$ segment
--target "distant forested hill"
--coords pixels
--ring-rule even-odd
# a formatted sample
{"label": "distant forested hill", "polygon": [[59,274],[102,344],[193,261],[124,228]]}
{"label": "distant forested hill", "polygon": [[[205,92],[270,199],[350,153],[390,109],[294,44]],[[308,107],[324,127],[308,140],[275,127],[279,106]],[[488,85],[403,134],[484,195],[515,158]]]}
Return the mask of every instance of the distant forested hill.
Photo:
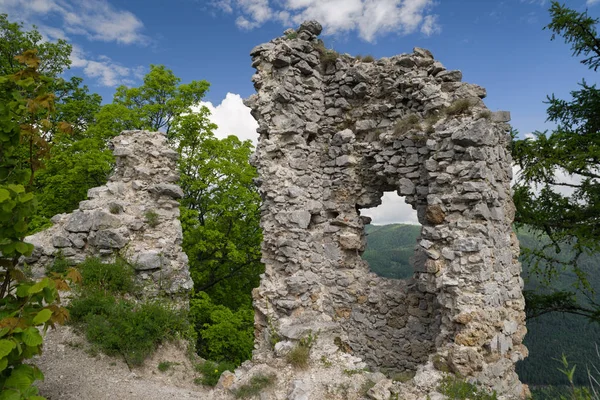
{"label": "distant forested hill", "polygon": [[[557,370],[562,365],[557,361],[564,353],[572,364],[578,365],[575,376],[578,384],[587,384],[586,365],[594,364],[600,368],[600,361],[595,353],[595,344],[600,345],[600,325],[588,323],[585,318],[573,315],[551,313],[527,322],[528,332],[524,344],[529,348],[530,354],[528,358],[517,365],[517,371],[524,382],[533,385],[566,385],[566,378]],[[383,226],[369,225],[365,227],[368,243],[362,258],[368,261],[372,271],[379,275],[391,278],[402,279],[412,276],[413,271],[410,261],[421,227],[416,225],[392,224]],[[600,256],[583,256],[579,263],[582,269],[589,272],[589,279],[592,286],[600,289]],[[563,272],[555,285],[560,289],[570,289],[575,281],[575,275],[571,272]],[[536,237],[524,230],[517,234],[523,246],[532,247],[537,243]],[[538,282],[526,279],[526,289],[531,290],[540,286]],[[530,268],[524,264],[525,272]]]}

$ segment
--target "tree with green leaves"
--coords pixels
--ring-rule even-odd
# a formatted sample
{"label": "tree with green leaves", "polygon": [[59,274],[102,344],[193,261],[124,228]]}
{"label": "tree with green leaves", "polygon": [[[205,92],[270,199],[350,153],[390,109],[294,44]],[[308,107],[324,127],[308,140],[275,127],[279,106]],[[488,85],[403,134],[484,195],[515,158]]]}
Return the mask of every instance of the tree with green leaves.
{"label": "tree with green leaves", "polygon": [[[146,129],[154,131],[165,131],[169,136],[173,122],[178,116],[189,112],[191,106],[200,103],[209,87],[208,81],[193,81],[187,84],[180,84],[181,80],[170,70],[161,65],[151,65],[149,73],[144,76],[144,84],[136,88],[129,88],[125,86],[119,86],[114,96],[113,104],[129,110],[129,114],[126,120],[121,119],[122,122],[128,125],[127,129]],[[118,111],[125,113],[123,109]]]}
{"label": "tree with green leaves", "polygon": [[176,119],[172,131],[172,140],[176,145],[180,155],[179,170],[181,175],[180,184],[185,194],[181,204],[181,218],[184,235],[183,247],[190,259],[190,270],[197,292],[203,291],[209,294],[214,302],[235,310],[242,306],[251,308],[251,290],[259,284],[259,275],[265,270],[260,261],[260,245],[263,237],[259,227],[260,211],[260,197],[252,181],[257,176],[256,171],[248,162],[253,147],[249,141],[241,142],[235,135],[222,139],[215,138],[211,131],[217,127],[208,120],[209,110],[203,106],[197,113],[185,115]]}
{"label": "tree with green leaves", "polygon": [[[34,175],[42,165],[41,161],[48,156],[48,143],[44,136],[54,128],[50,117],[54,111],[54,97],[50,90],[53,80],[39,72],[41,64],[35,50],[27,50],[22,54],[15,57],[16,61],[24,65],[11,74],[0,76],[0,399],[18,399],[43,400],[33,383],[43,378],[43,374],[35,365],[23,362],[41,353],[43,342],[38,326],[45,330],[57,323],[63,323],[68,317],[68,311],[59,305],[58,290],[69,289],[66,280],[59,276],[47,277],[37,282],[31,281],[16,267],[20,256],[32,254],[33,246],[24,240],[35,205],[33,181]],[[79,280],[78,272],[71,270],[67,279],[73,281]]]}
{"label": "tree with green leaves", "polygon": [[[585,316],[594,321],[600,322],[600,303],[594,291],[599,289],[591,287],[578,263],[579,258],[584,254],[597,253],[600,248],[600,90],[583,80],[578,90],[571,92],[571,100],[558,99],[554,95],[548,96],[548,120],[556,124],[556,128],[551,132],[534,132],[534,138],[513,141],[512,153],[516,163],[521,169],[520,178],[514,188],[514,198],[517,211],[515,220],[518,225],[528,227],[538,234],[541,245],[535,248],[523,249],[526,262],[532,263],[534,271],[549,282],[566,268],[578,277],[574,290],[546,291],[526,294],[528,302],[528,314],[532,316],[549,311],[569,312]],[[595,28],[600,20],[592,18],[585,12],[577,12],[553,1],[550,10],[552,21],[546,28],[553,32],[552,39],[561,37],[570,45],[575,57],[582,57],[581,63],[596,71],[600,65],[600,39]],[[564,174],[572,179],[558,179],[559,174]]]}
{"label": "tree with green leaves", "polygon": [[8,19],[7,14],[0,14],[0,54],[0,75],[9,75],[22,70],[22,65],[14,58],[29,50],[36,49],[39,62],[38,72],[43,75],[55,78],[71,65],[70,57],[72,46],[62,39],[60,39],[55,43],[43,40],[42,36],[35,28],[30,31],[23,31],[23,25],[20,23],[11,23]]}

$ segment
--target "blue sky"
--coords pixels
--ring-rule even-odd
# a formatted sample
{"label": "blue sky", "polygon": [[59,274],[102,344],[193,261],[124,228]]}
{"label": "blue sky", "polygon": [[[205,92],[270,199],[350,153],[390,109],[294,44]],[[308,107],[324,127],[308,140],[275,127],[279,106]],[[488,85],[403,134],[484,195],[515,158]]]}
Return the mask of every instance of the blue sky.
{"label": "blue sky", "polygon": [[[237,134],[243,138],[252,138],[255,124],[240,101],[253,93],[250,49],[279,35],[288,27],[297,27],[303,19],[319,19],[326,28],[322,37],[327,45],[343,53],[371,55],[377,58],[411,51],[414,46],[427,48],[449,69],[461,69],[465,81],[483,86],[488,92],[486,103],[490,110],[511,110],[513,126],[522,134],[547,128],[544,101],[549,93],[566,98],[583,78],[595,83],[595,75],[571,56],[570,48],[560,38],[550,42],[551,32],[542,29],[550,21],[548,0],[172,0],[0,0],[0,13],[8,13],[10,21],[23,21],[28,28],[34,23],[48,39],[65,38],[74,45],[70,74],[81,76],[92,91],[100,94],[109,103],[118,84],[139,85],[150,64],[164,64],[185,82],[203,79],[212,83],[206,99],[223,134]],[[592,17],[600,17],[600,0],[567,0],[562,3],[579,11],[587,10]]]}

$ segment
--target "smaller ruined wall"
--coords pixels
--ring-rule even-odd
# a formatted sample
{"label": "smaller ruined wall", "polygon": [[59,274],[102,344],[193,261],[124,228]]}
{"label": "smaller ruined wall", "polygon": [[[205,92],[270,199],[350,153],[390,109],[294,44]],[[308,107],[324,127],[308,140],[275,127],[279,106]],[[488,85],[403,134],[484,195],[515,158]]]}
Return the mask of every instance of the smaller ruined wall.
{"label": "smaller ruined wall", "polygon": [[145,295],[153,295],[161,291],[172,295],[187,293],[193,286],[188,269],[188,258],[181,248],[182,234],[179,218],[179,204],[177,200],[184,195],[177,183],[179,177],[176,164],[178,154],[169,147],[163,132],[125,131],[111,141],[116,161],[116,166],[106,185],[90,189],[87,200],[80,202],[78,209],[69,214],[60,214],[52,217],[53,227],[26,238],[27,242],[34,244],[35,248],[32,255],[22,261],[35,268],[45,268],[53,263],[56,256],[61,255],[71,264],[77,264],[89,257],[98,257],[108,262],[120,256],[134,265],[138,278],[143,284]]}

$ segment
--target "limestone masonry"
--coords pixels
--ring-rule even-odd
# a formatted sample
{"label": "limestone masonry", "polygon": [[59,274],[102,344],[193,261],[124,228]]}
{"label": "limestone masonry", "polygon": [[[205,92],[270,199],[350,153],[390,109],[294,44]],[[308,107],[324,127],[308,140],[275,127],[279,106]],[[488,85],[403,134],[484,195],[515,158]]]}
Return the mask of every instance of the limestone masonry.
{"label": "limestone masonry", "polygon": [[179,204],[177,200],[183,196],[183,192],[177,184],[179,178],[176,165],[178,154],[168,146],[165,135],[159,132],[135,131],[125,131],[111,141],[116,161],[115,169],[106,185],[88,190],[88,200],[80,202],[79,208],[70,214],[60,214],[52,218],[54,226],[25,239],[36,246],[33,255],[23,260],[34,267],[47,267],[60,253],[70,264],[77,264],[91,256],[99,257],[106,261],[113,261],[117,254],[134,265],[138,277],[142,282],[146,296],[154,296],[161,292],[173,295],[185,295],[193,286],[189,273],[187,256],[181,249],[182,232],[179,220]]}
{"label": "limestone masonry", "polygon": [[[274,363],[302,338],[316,336],[321,349],[348,353],[364,361],[372,370],[418,372],[414,379],[397,389],[387,382],[380,398],[399,393],[399,398],[434,398],[435,384],[442,371],[450,371],[494,390],[504,399],[521,398],[526,391],[514,371],[514,364],[528,355],[522,341],[526,331],[518,241],[510,228],[515,213],[510,190],[509,113],[488,111],[483,102],[486,92],[481,86],[461,82],[462,72],[446,70],[428,50],[417,48],[411,53],[368,62],[327,50],[318,38],[322,27],[312,20],[284,36],[252,49],[256,93],[246,101],[259,125],[260,140],[252,163],[259,169],[259,186],[262,197],[263,261],[267,268],[259,288],[254,291],[258,342],[253,363]],[[370,221],[359,210],[377,205],[385,191],[396,191],[416,210],[423,230],[415,247],[413,278],[405,281],[376,277],[361,258],[366,242],[363,226]],[[288,398],[319,398],[307,383],[303,397],[290,394]],[[292,394],[302,382],[296,380],[289,390]]]}

